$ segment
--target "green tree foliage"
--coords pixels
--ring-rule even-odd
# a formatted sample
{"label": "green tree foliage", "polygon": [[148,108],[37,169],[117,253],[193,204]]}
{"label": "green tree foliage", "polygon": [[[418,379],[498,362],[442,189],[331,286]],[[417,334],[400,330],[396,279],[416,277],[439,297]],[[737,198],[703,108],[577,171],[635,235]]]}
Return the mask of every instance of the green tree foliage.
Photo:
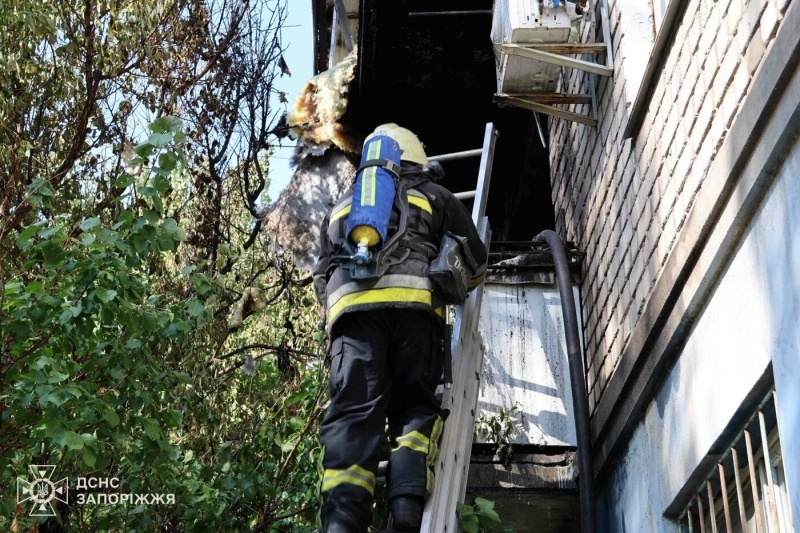
{"label": "green tree foliage", "polygon": [[[315,304],[307,282],[261,229],[260,214],[268,181],[266,159],[280,129],[279,112],[270,108],[286,6],[279,2],[191,0],[92,1],[13,0],[0,6],[0,259],[0,529],[16,531],[309,531],[313,522],[318,444],[315,438],[322,394]],[[30,517],[26,505],[16,505],[16,477],[27,477],[29,464],[56,465],[56,476],[70,478],[70,503],[58,505],[55,519]],[[175,494],[175,503],[78,504],[78,498],[101,494]],[[120,480],[119,488],[76,490],[79,477]],[[230,313],[241,313],[242,326],[229,330]]]}

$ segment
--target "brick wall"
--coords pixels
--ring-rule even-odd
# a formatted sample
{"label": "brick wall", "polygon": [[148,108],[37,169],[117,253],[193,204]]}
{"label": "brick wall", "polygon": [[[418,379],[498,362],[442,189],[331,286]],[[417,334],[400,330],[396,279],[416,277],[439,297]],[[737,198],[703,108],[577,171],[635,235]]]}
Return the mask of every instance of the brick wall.
{"label": "brick wall", "polygon": [[[642,75],[641,50],[652,47],[652,17],[647,34],[642,32],[641,21],[629,13],[647,3],[637,0],[608,0],[615,65],[614,77],[598,79],[598,124],[597,129],[560,119],[550,119],[550,154],[552,193],[556,212],[559,232],[587,252],[585,279],[582,289],[582,308],[588,365],[587,374],[591,410],[595,408],[650,295],[709,168],[735,117],[753,76],[767,52],[790,0],[690,0],[637,135],[626,142],[622,137]],[[589,78],[583,72],[564,68],[559,91],[571,93],[590,93]],[[587,23],[582,29],[585,43],[596,30]],[[590,113],[589,105],[568,106],[571,111]]]}

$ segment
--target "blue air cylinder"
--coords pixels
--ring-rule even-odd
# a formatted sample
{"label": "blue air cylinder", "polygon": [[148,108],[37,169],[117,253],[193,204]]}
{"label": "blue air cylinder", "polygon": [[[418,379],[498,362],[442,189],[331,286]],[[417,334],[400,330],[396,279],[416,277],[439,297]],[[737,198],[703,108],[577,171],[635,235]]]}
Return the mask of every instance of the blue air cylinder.
{"label": "blue air cylinder", "polygon": [[370,137],[365,141],[361,162],[361,169],[357,177],[353,195],[346,233],[351,242],[357,246],[357,252],[354,257],[357,264],[365,264],[370,262],[369,249],[382,246],[386,238],[396,190],[394,179],[391,173],[384,168],[389,161],[400,167],[401,150],[399,144],[391,137],[380,135]]}

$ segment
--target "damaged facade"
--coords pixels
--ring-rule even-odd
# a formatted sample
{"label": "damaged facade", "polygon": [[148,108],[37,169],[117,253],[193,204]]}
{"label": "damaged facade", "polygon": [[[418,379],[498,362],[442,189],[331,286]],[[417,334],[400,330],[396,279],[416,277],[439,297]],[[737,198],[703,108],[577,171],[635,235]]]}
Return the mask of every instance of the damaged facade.
{"label": "damaged facade", "polygon": [[[591,420],[592,458],[598,532],[746,531],[792,533],[800,514],[800,235],[800,145],[797,141],[800,107],[800,4],[795,0],[612,0],[589,3],[569,42],[610,44],[614,70],[603,76],[564,66],[558,69],[555,92],[576,97],[570,105],[551,100],[564,118],[540,116],[541,138],[532,112],[494,104],[498,75],[490,33],[495,5],[491,0],[426,1],[345,0],[342,4],[357,59],[345,112],[338,121],[355,136],[391,120],[417,132],[431,156],[478,148],[488,121],[500,131],[486,210],[492,230],[492,272],[485,285],[479,326],[484,362],[477,407],[486,416],[519,406],[518,427],[502,440],[515,444],[509,457],[498,459],[490,442],[474,445],[466,492],[496,500],[500,514],[515,531],[578,531],[574,428],[560,312],[550,262],[538,261],[516,270],[501,263],[517,245],[552,227],[572,246]],[[268,229],[284,222],[297,237],[289,245],[308,258],[313,254],[315,227],[355,171],[351,157],[335,147],[301,161],[296,178],[269,214]],[[346,35],[337,30],[334,1],[315,0],[316,64],[319,73],[347,57]],[[456,192],[476,189],[477,160],[446,163],[444,185]]]}

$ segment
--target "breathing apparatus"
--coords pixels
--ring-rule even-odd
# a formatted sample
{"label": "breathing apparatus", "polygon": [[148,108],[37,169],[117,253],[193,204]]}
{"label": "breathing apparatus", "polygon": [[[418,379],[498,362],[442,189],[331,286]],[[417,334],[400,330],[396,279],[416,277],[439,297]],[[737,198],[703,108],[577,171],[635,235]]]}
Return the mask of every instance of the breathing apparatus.
{"label": "breathing apparatus", "polygon": [[[410,255],[411,249],[420,247],[405,239],[408,228],[409,207],[405,180],[400,178],[401,160],[420,164],[423,168],[405,177],[411,178],[411,188],[422,181],[442,179],[444,171],[440,163],[428,161],[422,144],[412,132],[395,124],[385,124],[377,128],[365,141],[355,183],[345,235],[344,251],[348,253],[332,258],[349,271],[353,280],[369,280],[381,277],[389,267],[403,261]],[[469,282],[478,267],[471,255],[465,238],[448,233],[442,240],[436,258],[432,261],[428,274],[436,287],[437,294],[447,303],[460,304],[466,298]],[[389,237],[389,224],[393,208],[398,210],[399,216],[397,230]]]}
{"label": "breathing apparatus", "polygon": [[[352,279],[366,280],[378,278],[392,265],[400,262],[408,256],[408,249],[399,257],[391,256],[406,235],[409,209],[405,185],[399,175],[403,151],[400,144],[395,138],[397,129],[404,129],[392,124],[379,127],[365,140],[361,162],[357,174],[346,231],[345,250],[350,253],[334,258],[344,267],[349,267]],[[393,207],[398,209],[399,215],[397,232],[388,237],[389,224]]]}

